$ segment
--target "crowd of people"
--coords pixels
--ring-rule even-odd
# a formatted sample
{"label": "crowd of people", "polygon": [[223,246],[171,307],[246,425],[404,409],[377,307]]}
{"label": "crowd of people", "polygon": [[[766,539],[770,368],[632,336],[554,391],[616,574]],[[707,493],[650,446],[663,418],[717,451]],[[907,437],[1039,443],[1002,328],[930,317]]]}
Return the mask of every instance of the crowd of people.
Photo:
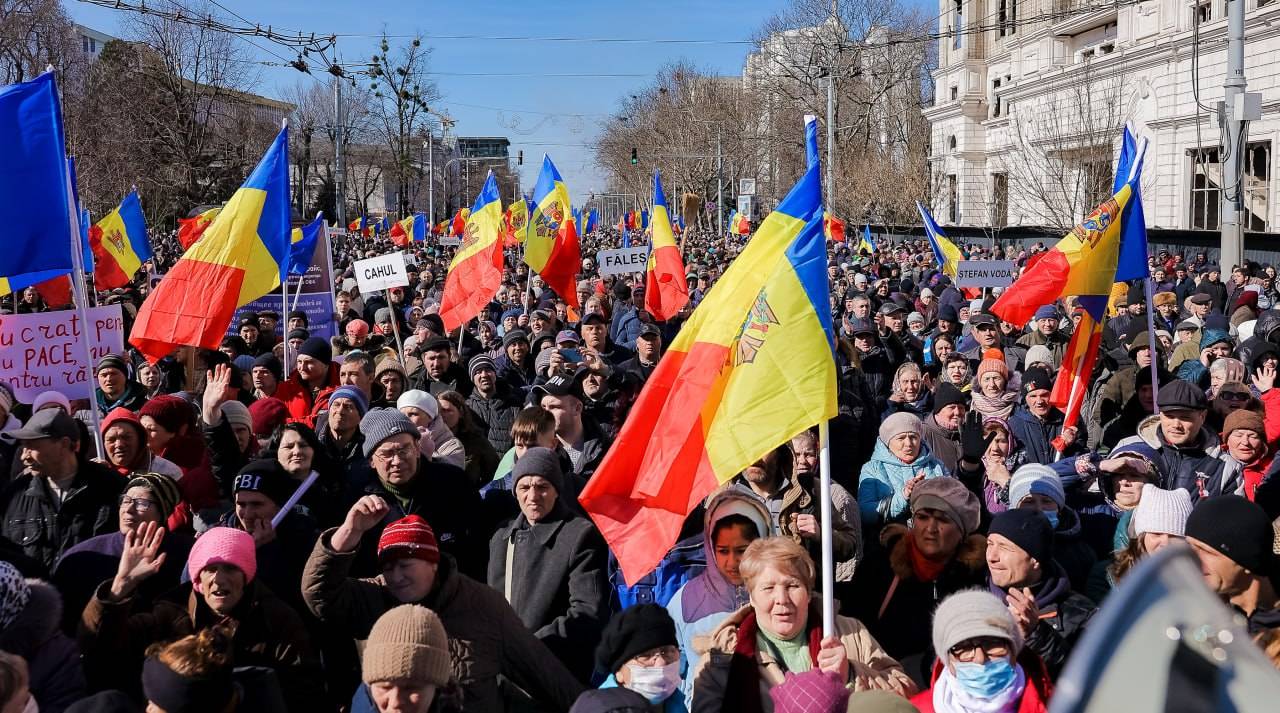
{"label": "crowd of people", "polygon": [[[130,350],[94,364],[95,399],[74,401],[51,391],[26,404],[0,389],[0,711],[476,711],[639,712],[1046,711],[1057,680],[1099,607],[1139,562],[1165,546],[1188,546],[1199,558],[1206,585],[1240,613],[1261,649],[1280,665],[1279,481],[1272,461],[1280,434],[1280,314],[1274,267],[1249,264],[1222,273],[1202,255],[1154,254],[1153,343],[1141,285],[1118,288],[1078,422],[1069,426],[1049,396],[1080,313],[1072,298],[1039,307],[1029,324],[1009,324],[991,311],[994,295],[972,298],[941,273],[923,241],[885,242],[871,255],[833,242],[828,261],[840,414],[830,422],[835,591],[821,593],[817,425],[778,445],[713,493],[687,519],[680,539],[654,571],[631,587],[577,496],[598,469],[665,349],[741,248],[742,242],[692,230],[682,237],[690,305],[661,324],[646,311],[642,275],[600,276],[592,254],[619,244],[612,230],[586,236],[574,308],[509,253],[503,285],[484,313],[460,332],[447,333],[439,314],[449,249],[414,245],[409,286],[374,295],[350,287],[354,260],[394,250],[384,239],[338,239],[333,246],[336,337],[314,336],[305,312],[250,314],[231,327],[219,350],[182,349],[152,365]],[[964,248],[968,256],[1026,261],[1045,246]],[[147,292],[146,283],[100,296],[121,305],[128,325]],[[838,602],[834,636],[823,636],[822,598]],[[42,309],[35,291],[18,302],[19,312]]]}

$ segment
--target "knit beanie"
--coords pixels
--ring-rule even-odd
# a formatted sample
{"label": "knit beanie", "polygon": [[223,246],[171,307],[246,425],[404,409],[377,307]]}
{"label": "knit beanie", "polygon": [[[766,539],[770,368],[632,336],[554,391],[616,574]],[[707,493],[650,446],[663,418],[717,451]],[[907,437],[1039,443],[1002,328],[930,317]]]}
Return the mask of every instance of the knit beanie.
{"label": "knit beanie", "polygon": [[437,540],[431,527],[420,515],[409,515],[388,525],[384,530],[378,541],[377,556],[380,562],[389,557],[410,557],[423,560],[430,563],[439,563],[440,557]]}
{"label": "knit beanie", "polygon": [[309,330],[301,328],[296,328],[289,331],[286,336],[286,340],[293,340],[295,339],[304,341],[310,338],[310,334]]}
{"label": "knit beanie", "polygon": [[844,713],[850,692],[836,674],[815,669],[799,674],[788,672],[784,673],[784,681],[768,691],[773,702],[775,713]]}
{"label": "knit beanie", "polygon": [[1051,498],[1061,507],[1065,507],[1065,493],[1059,475],[1048,466],[1037,463],[1029,463],[1018,468],[1013,474],[1009,484],[1009,508],[1016,508],[1031,494],[1043,495]]}
{"label": "knit beanie", "polygon": [[377,619],[368,636],[362,659],[362,679],[367,684],[386,681],[404,680],[438,686],[447,685],[451,672],[451,661],[445,629],[439,617],[431,610],[417,604],[403,604],[389,610]]}
{"label": "knit beanie", "polygon": [[405,392],[397,399],[396,408],[413,407],[423,411],[433,421],[439,416],[438,400],[428,392],[422,390],[414,389]]}
{"label": "knit beanie", "polygon": [[283,401],[274,397],[267,397],[256,401],[248,407],[254,434],[259,437],[268,437],[281,425],[285,423],[289,417],[288,407]]}
{"label": "knit beanie", "polygon": [[119,371],[127,377],[129,373],[126,361],[122,356],[114,354],[107,354],[100,359],[97,364],[95,370],[95,375],[105,369],[115,369]]}
{"label": "knit beanie", "polygon": [[1143,484],[1140,500],[1132,515],[1131,524],[1135,538],[1149,532],[1166,534],[1181,537],[1185,536],[1186,525],[1193,508],[1188,491],[1181,488],[1165,491],[1152,483]]}
{"label": "knit beanie", "polygon": [[975,375],[975,383],[980,384],[982,376],[986,373],[991,372],[995,372],[1000,374],[1007,384],[1009,377],[1009,370],[1003,359],[983,358],[977,368]]}
{"label": "knit beanie", "polygon": [[226,563],[239,568],[245,575],[246,584],[252,581],[256,573],[256,547],[252,536],[247,532],[229,527],[215,527],[208,530],[198,537],[189,555],[187,570],[194,590],[200,592],[201,588],[199,575],[207,566]]}
{"label": "knit beanie", "polygon": [[253,426],[253,418],[247,406],[236,400],[229,400],[222,403],[220,407],[221,413],[231,426],[235,426],[239,425],[252,430]]}
{"label": "knit beanie", "polygon": [[[72,414],[70,402],[66,396],[58,391],[49,390],[42,392],[33,400],[31,410],[34,413],[39,411],[46,406],[52,404],[60,406],[66,413]],[[0,389],[0,399],[3,399],[5,392]]]}
{"label": "knit beanie", "polygon": [[932,641],[936,655],[944,663],[951,648],[967,640],[984,637],[993,637],[1011,642],[1011,655],[1015,659],[1023,646],[1023,637],[1005,603],[987,590],[969,589],[957,592],[943,600],[934,613],[932,629]]}
{"label": "knit beanie", "polygon": [[171,476],[158,473],[144,473],[133,476],[127,483],[125,490],[135,487],[147,488],[150,492],[160,510],[163,520],[167,520],[183,497],[177,483]]}
{"label": "knit beanie", "polygon": [[926,509],[935,510],[942,513],[957,526],[966,537],[978,529],[980,522],[980,507],[976,496],[959,480],[946,476],[927,478],[913,489],[909,501],[910,511],[914,514],[917,510]]}
{"label": "knit beanie", "polygon": [[304,355],[310,357],[319,361],[327,366],[332,363],[332,349],[328,341],[320,337],[308,337],[299,345],[298,350],[299,355]]}
{"label": "knit beanie", "polygon": [[191,404],[180,397],[172,395],[161,395],[148,400],[138,411],[139,417],[150,416],[161,426],[171,432],[178,432],[183,425],[194,425],[195,414]]}
{"label": "knit beanie", "polygon": [[255,360],[253,356],[248,354],[241,354],[232,359],[232,364],[243,373],[249,373],[253,366]]}
{"label": "knit beanie", "polygon": [[948,381],[944,381],[939,384],[935,390],[932,413],[936,415],[945,407],[952,404],[968,405],[968,396]]}
{"label": "knit beanie", "polygon": [[995,515],[988,530],[988,535],[1002,535],[1028,554],[1046,568],[1053,557],[1053,529],[1047,518],[1037,511],[1018,509],[1012,509]]}
{"label": "knit beanie", "polygon": [[559,495],[563,490],[563,476],[558,456],[553,450],[543,447],[528,448],[517,460],[512,470],[512,487],[513,491],[522,478],[529,476],[540,476],[550,482]]}
{"label": "knit beanie", "polygon": [[283,506],[297,489],[297,482],[290,477],[276,459],[259,459],[251,462],[242,468],[232,482],[232,492],[248,491],[262,493],[278,506]]}
{"label": "knit beanie", "polygon": [[1227,439],[1231,433],[1237,430],[1247,430],[1254,431],[1265,444],[1267,437],[1263,417],[1257,413],[1247,408],[1240,408],[1232,411],[1226,416],[1221,434],[1224,447]]}
{"label": "knit beanie", "polygon": [[379,445],[387,439],[400,434],[411,434],[415,441],[422,437],[416,426],[403,414],[395,408],[375,408],[370,410],[361,418],[360,429],[365,438],[363,447],[364,457],[369,458]]}
{"label": "knit beanie", "polygon": [[1033,364],[1038,363],[1048,364],[1052,367],[1055,363],[1051,351],[1045,345],[1032,345],[1027,351],[1024,361],[1024,369],[1029,369]]}
{"label": "knit beanie", "polygon": [[1052,390],[1053,386],[1053,379],[1047,370],[1042,368],[1037,367],[1027,369],[1022,376],[1022,384],[1021,393],[1024,398],[1033,391],[1040,390]]}
{"label": "knit beanie", "polygon": [[258,356],[253,362],[252,367],[262,367],[268,370],[274,377],[278,381],[283,380],[283,369],[280,360],[272,353],[268,352]]}
{"label": "knit beanie", "polygon": [[329,403],[331,404],[338,400],[345,399],[351,401],[361,416],[365,415],[369,408],[368,400],[364,393],[357,386],[346,385],[336,388],[329,397]]}
{"label": "knit beanie", "polygon": [[552,355],[555,350],[550,348],[540,350],[534,361],[535,374],[546,374],[547,370],[549,369]]}
{"label": "knit beanie", "polygon": [[491,370],[496,372],[496,367],[494,359],[486,354],[481,354],[472,358],[468,367],[470,378],[474,379],[477,372],[484,370]]}
{"label": "knit beanie", "polygon": [[1255,574],[1266,576],[1275,571],[1275,555],[1272,550],[1274,532],[1270,519],[1261,507],[1239,495],[1220,495],[1199,500],[1188,517],[1184,536],[1198,540]]}
{"label": "knit beanie", "polygon": [[348,336],[363,337],[368,335],[370,328],[368,323],[361,319],[355,319],[348,322],[344,330]]}
{"label": "knit beanie", "polygon": [[28,604],[31,596],[29,584],[16,567],[8,562],[0,560],[0,631],[6,630],[24,610]]}
{"label": "knit beanie", "polygon": [[914,433],[921,436],[922,430],[922,423],[918,417],[908,412],[901,411],[893,414],[883,421],[879,429],[879,439],[887,445],[891,439],[903,433]]}
{"label": "knit beanie", "polygon": [[647,651],[664,646],[678,646],[674,622],[665,608],[656,604],[647,603],[632,606],[613,616],[605,626],[595,652],[595,664],[602,673],[615,674],[632,658]]}

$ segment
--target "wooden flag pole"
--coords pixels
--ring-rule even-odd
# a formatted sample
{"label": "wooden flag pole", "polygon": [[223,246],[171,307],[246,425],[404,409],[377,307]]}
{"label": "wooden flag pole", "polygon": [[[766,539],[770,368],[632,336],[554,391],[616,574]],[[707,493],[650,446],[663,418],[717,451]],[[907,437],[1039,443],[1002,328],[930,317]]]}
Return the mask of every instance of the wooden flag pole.
{"label": "wooden flag pole", "polygon": [[392,328],[397,347],[397,356],[402,368],[405,368],[405,359],[403,346],[398,326],[398,319],[390,297],[388,288],[384,288],[384,296],[387,304],[392,313]]}

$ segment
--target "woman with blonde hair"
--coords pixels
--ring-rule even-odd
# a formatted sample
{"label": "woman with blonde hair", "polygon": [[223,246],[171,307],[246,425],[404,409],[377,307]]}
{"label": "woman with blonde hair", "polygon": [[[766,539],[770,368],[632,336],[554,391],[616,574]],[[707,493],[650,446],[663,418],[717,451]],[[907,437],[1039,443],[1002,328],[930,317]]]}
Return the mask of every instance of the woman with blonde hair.
{"label": "woman with blonde hair", "polygon": [[695,639],[694,646],[705,652],[694,675],[693,713],[722,711],[771,713],[774,704],[768,691],[783,682],[787,673],[798,674],[814,670],[831,673],[855,690],[886,690],[909,697],[916,688],[897,661],[890,657],[862,624],[855,619],[836,616],[834,636],[822,638],[821,600],[813,595],[816,574],[814,564],[803,547],[785,536],[754,540],[744,554],[738,569],[749,592],[749,603],[727,617],[723,623],[707,637]]}

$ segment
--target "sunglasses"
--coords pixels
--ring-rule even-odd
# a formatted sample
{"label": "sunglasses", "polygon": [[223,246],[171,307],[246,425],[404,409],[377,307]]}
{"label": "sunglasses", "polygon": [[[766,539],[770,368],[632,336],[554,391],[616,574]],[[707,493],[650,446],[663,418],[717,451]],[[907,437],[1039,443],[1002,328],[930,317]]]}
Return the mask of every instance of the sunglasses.
{"label": "sunglasses", "polygon": [[1223,391],[1218,394],[1220,398],[1235,402],[1246,401],[1250,398],[1250,394],[1245,392],[1231,391]]}

